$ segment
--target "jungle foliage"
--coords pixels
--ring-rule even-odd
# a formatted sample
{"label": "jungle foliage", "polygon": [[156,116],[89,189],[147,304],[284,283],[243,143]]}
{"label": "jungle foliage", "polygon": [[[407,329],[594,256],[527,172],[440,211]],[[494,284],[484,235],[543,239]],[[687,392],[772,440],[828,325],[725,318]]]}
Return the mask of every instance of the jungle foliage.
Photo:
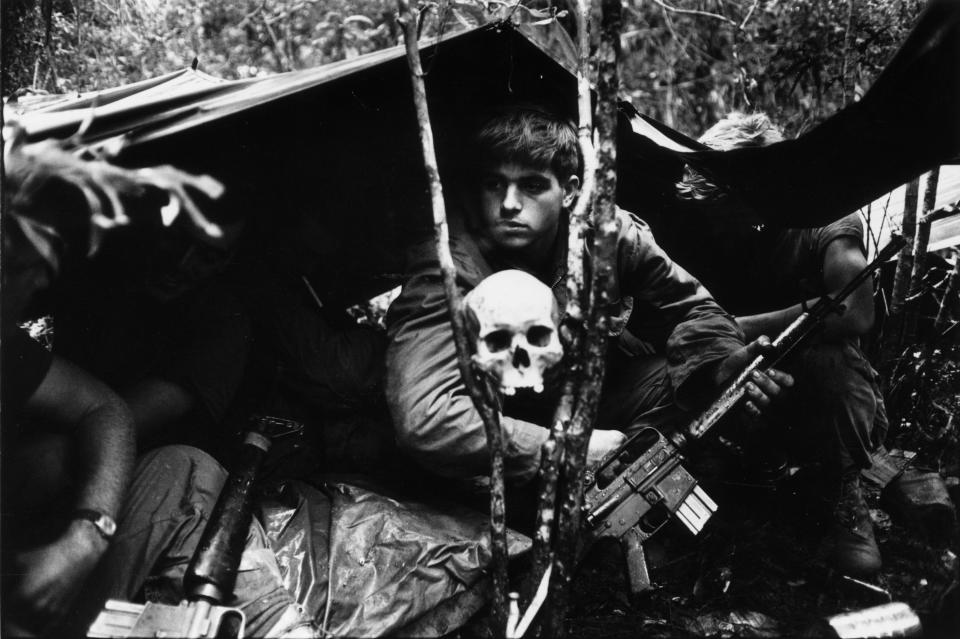
{"label": "jungle foliage", "polygon": [[[694,136],[732,109],[767,111],[793,135],[820,121],[866,90],[906,35],[924,3],[915,0],[628,0],[624,14],[622,78],[627,91],[640,110]],[[232,80],[304,68],[349,58],[399,43],[394,0],[13,0],[3,3],[3,96],[29,91],[57,93],[97,90],[184,68],[197,56],[202,71]],[[421,35],[449,32],[499,18],[534,21],[557,16],[570,28],[567,4],[561,0],[528,0],[522,4],[500,0],[443,0],[420,3],[432,7],[420,24]]]}

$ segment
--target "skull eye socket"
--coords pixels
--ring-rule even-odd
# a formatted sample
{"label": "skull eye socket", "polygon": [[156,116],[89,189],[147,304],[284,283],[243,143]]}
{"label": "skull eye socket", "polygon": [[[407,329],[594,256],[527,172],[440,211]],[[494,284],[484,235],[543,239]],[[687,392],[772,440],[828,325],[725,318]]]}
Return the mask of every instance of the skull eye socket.
{"label": "skull eye socket", "polygon": [[506,329],[499,329],[488,334],[482,339],[491,352],[501,352],[509,349],[512,343],[512,333]]}
{"label": "skull eye socket", "polygon": [[527,340],[531,345],[539,347],[545,347],[550,343],[553,333],[553,329],[547,326],[531,326],[526,333]]}

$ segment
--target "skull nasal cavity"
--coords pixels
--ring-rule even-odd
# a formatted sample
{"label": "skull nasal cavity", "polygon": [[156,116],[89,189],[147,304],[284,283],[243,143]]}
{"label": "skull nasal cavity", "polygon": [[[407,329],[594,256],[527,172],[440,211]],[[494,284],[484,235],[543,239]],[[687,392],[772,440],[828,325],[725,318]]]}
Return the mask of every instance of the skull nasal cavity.
{"label": "skull nasal cavity", "polygon": [[517,348],[514,353],[512,363],[515,368],[526,367],[530,367],[530,359],[528,354],[525,349],[521,348]]}

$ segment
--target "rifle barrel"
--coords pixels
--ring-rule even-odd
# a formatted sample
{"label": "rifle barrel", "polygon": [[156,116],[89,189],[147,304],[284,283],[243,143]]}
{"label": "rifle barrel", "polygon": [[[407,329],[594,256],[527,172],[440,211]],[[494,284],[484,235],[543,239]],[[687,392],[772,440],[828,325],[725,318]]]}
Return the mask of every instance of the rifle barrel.
{"label": "rifle barrel", "polygon": [[737,376],[723,388],[719,397],[700,415],[691,422],[686,433],[694,439],[701,437],[725,415],[745,395],[746,387],[753,372],[766,370],[778,364],[799,344],[806,340],[809,335],[821,325],[831,312],[842,312],[842,302],[861,286],[882,264],[893,257],[906,243],[903,237],[895,234],[884,248],[880,250],[874,260],[865,267],[833,297],[825,295],[811,308],[800,314],[772,343],[772,352],[768,355],[758,356]]}

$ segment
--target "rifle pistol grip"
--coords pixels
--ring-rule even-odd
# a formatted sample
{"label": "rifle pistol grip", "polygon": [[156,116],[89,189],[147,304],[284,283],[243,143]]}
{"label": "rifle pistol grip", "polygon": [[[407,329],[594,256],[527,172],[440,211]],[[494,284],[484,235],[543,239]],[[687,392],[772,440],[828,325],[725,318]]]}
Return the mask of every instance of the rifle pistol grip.
{"label": "rifle pistol grip", "polygon": [[632,595],[641,595],[653,589],[650,578],[643,545],[645,535],[634,526],[629,529],[621,536],[620,541],[624,554],[625,563],[627,571],[628,583]]}

